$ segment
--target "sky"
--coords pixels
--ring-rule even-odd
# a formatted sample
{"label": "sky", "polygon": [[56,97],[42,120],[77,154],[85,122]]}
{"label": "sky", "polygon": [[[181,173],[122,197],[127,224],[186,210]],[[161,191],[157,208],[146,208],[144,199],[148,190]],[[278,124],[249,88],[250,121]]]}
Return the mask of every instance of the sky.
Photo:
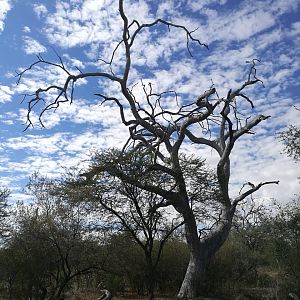
{"label": "sky", "polygon": [[[260,1],[228,0],[160,0],[124,0],[124,8],[129,20],[137,19],[141,24],[161,18],[194,30],[194,36],[207,45],[209,50],[194,43],[190,44],[191,57],[187,51],[185,33],[181,30],[160,25],[144,32],[137,38],[133,51],[133,62],[129,82],[139,97],[141,78],[146,85],[149,81],[159,92],[172,90],[177,92],[182,103],[195,99],[214,84],[221,96],[225,96],[230,88],[236,88],[246,81],[249,67],[245,62],[255,58],[261,61],[257,66],[257,76],[264,82],[264,87],[258,85],[248,90],[255,107],[251,112],[245,102],[240,107],[252,116],[261,113],[272,116],[255,129],[255,135],[248,135],[239,140],[232,154],[231,192],[233,196],[245,182],[258,183],[262,181],[279,180],[279,186],[266,186],[254,196],[269,202],[273,198],[286,203],[300,192],[299,177],[299,165],[282,153],[283,147],[276,135],[290,124],[299,124],[299,111],[294,108],[300,106],[300,0],[264,0]],[[62,71],[47,65],[38,65],[25,75],[18,84],[16,75],[37,60],[37,55],[59,64],[59,56],[72,73],[106,70],[108,66],[100,59],[108,61],[114,49],[121,38],[122,21],[119,15],[116,0],[83,0],[56,1],[0,0],[0,185],[11,190],[10,201],[29,200],[24,188],[31,174],[37,171],[46,176],[59,176],[66,168],[75,166],[83,169],[94,151],[112,147],[120,147],[128,135],[128,129],[121,124],[117,107],[110,103],[100,104],[101,100],[93,94],[103,92],[109,95],[118,95],[118,87],[105,80],[94,79],[78,81],[75,91],[73,104],[65,103],[56,110],[47,112],[43,117],[44,129],[38,121],[39,106],[31,115],[34,127],[26,128],[27,100],[24,96],[50,84],[63,84],[66,77]],[[200,149],[193,145],[184,145],[183,149],[206,158],[208,164],[214,167],[216,158],[210,149]],[[121,73],[124,60],[124,54],[121,47],[116,53],[112,67],[116,74]],[[165,99],[164,105],[171,108],[175,99],[170,96]],[[51,101],[55,95],[51,94],[45,95],[45,101]]]}

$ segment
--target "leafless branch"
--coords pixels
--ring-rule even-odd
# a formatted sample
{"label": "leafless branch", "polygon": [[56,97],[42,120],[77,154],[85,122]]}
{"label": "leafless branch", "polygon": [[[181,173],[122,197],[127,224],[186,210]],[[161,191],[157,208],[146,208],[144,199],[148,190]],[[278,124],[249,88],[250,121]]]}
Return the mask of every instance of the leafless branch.
{"label": "leafless branch", "polygon": [[252,194],[261,188],[262,186],[272,184],[279,184],[279,181],[266,181],[268,182],[264,182],[257,184],[259,185],[254,185],[254,184],[249,182],[243,185],[242,189],[241,190],[247,185],[251,186],[250,187],[247,191],[241,194],[237,197],[235,198],[233,202],[233,206],[235,206],[240,202],[246,198],[248,196]]}

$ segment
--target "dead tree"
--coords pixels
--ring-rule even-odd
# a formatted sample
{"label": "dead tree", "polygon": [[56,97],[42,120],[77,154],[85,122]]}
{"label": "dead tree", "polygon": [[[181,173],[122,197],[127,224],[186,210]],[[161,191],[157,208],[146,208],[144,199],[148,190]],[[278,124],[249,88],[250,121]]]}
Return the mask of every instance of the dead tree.
{"label": "dead tree", "polygon": [[[28,126],[32,125],[31,114],[39,104],[43,102],[43,94],[56,92],[58,96],[50,103],[46,103],[40,113],[40,120],[47,111],[58,107],[65,102],[72,102],[76,81],[93,77],[101,78],[118,84],[121,96],[106,95],[105,91],[97,94],[105,102],[114,102],[118,108],[122,122],[129,130],[129,139],[123,149],[124,157],[128,154],[147,149],[149,153],[149,160],[150,164],[147,172],[158,172],[172,179],[173,184],[169,187],[156,185],[155,182],[146,182],[128,174],[124,168],[118,168],[118,164],[106,166],[94,166],[87,172],[92,176],[103,171],[109,172],[123,181],[146,191],[157,194],[164,199],[156,208],[172,206],[180,213],[184,221],[186,239],[190,253],[190,259],[184,279],[177,297],[181,299],[193,299],[199,294],[209,260],[222,245],[228,236],[237,205],[247,197],[265,185],[279,183],[275,181],[264,182],[256,184],[250,183],[245,185],[240,193],[233,198],[229,197],[230,156],[236,143],[241,137],[250,133],[262,121],[267,120],[270,116],[258,115],[252,118],[242,118],[238,111],[239,101],[246,101],[251,109],[255,106],[252,101],[245,93],[247,87],[263,83],[256,75],[256,60],[250,61],[250,69],[246,80],[239,88],[229,91],[226,96],[220,97],[214,86],[203,93],[196,99],[190,103],[177,103],[177,110],[162,107],[162,100],[165,95],[172,93],[176,101],[178,92],[155,92],[151,84],[145,85],[142,81],[142,88],[145,95],[141,98],[137,98],[129,84],[128,80],[132,62],[131,51],[137,36],[145,29],[160,25],[178,29],[186,33],[187,48],[190,53],[190,43],[195,43],[201,46],[208,47],[193,36],[193,31],[189,31],[186,27],[160,19],[155,20],[151,23],[141,24],[136,20],[129,21],[123,9],[123,0],[119,0],[119,12],[123,22],[123,32],[120,42],[114,51],[108,65],[112,65],[116,51],[124,51],[124,67],[121,75],[116,75],[112,72],[101,72],[71,73],[62,62],[54,63],[45,60],[42,56],[38,56],[38,60],[26,69],[18,74],[20,80],[30,70],[39,65],[50,65],[60,69],[66,73],[67,78],[63,86],[53,85],[37,89],[28,100]],[[180,153],[183,149],[183,145],[189,143],[204,146],[216,151],[219,158],[216,167],[216,174],[220,190],[220,194],[215,200],[219,208],[218,216],[213,222],[209,232],[205,235],[199,230],[193,208],[193,202],[188,193],[188,185],[180,159]],[[129,108],[131,117],[126,116]]]}

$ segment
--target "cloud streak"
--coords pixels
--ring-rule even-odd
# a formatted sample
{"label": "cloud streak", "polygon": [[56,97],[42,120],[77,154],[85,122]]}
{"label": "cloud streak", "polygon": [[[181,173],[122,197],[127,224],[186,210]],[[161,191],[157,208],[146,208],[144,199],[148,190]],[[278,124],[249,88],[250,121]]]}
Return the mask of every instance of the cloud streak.
{"label": "cloud streak", "polygon": [[30,37],[26,36],[23,38],[24,44],[23,48],[26,54],[36,54],[43,53],[47,51],[45,47],[37,41]]}
{"label": "cloud streak", "polygon": [[0,34],[4,29],[4,23],[6,16],[8,12],[11,8],[11,1],[9,0],[1,0],[0,3]]}

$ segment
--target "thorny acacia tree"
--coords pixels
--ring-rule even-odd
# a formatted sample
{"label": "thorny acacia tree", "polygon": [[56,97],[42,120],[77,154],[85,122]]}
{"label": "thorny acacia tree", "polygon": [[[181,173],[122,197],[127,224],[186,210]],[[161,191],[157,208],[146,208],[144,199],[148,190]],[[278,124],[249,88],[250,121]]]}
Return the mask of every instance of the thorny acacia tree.
{"label": "thorny acacia tree", "polygon": [[295,125],[290,125],[288,129],[284,131],[279,134],[279,137],[284,144],[285,146],[285,152],[286,152],[288,156],[292,157],[295,161],[299,161],[300,159],[300,127]]}
{"label": "thorny acacia tree", "polygon": [[[150,152],[144,149],[126,154],[118,149],[109,149],[95,154],[91,163],[90,172],[79,174],[86,179],[77,181],[74,186],[71,182],[71,187],[83,188],[82,196],[89,190],[87,202],[92,203],[93,207],[100,210],[102,222],[109,224],[114,228],[128,232],[132,237],[137,245],[141,248],[144,254],[146,265],[146,282],[149,299],[154,298],[154,291],[156,280],[156,270],[162,254],[163,249],[167,241],[179,227],[183,225],[181,216],[160,205],[166,200],[157,193],[148,191],[126,181],[127,177],[142,182],[154,185],[163,189],[168,189],[175,182],[170,175],[163,172],[149,172],[153,165],[153,159]],[[195,216],[203,218],[204,211],[200,204],[209,205],[209,200],[216,197],[218,192],[216,177],[213,172],[204,166],[203,160],[181,155],[180,160],[184,175],[188,183],[189,200],[193,202],[191,206]],[[120,177],[117,173],[126,174],[126,178]]]}
{"label": "thorny acacia tree", "polygon": [[[41,270],[34,275],[39,276],[43,276],[48,279],[43,287],[43,289],[49,299],[59,299],[68,286],[75,278],[95,272],[101,266],[100,257],[100,252],[98,246],[98,241],[91,236],[89,226],[87,222],[87,212],[83,204],[78,202],[69,195],[64,194],[59,187],[59,183],[35,174],[31,179],[28,185],[28,190],[34,198],[35,202],[31,209],[25,209],[21,206],[17,218],[20,228],[18,234],[22,237],[24,244],[29,243],[28,249],[34,248],[30,244],[36,247],[36,253],[41,256],[45,257],[41,266]],[[30,251],[27,256],[34,256]]]}
{"label": "thorny acacia tree", "polygon": [[[154,299],[155,273],[162,254],[163,249],[168,239],[183,223],[177,218],[171,218],[166,211],[153,209],[156,205],[162,201],[160,196],[155,193],[146,191],[110,175],[106,172],[101,172],[100,176],[92,182],[92,188],[95,192],[93,193],[96,204],[103,213],[101,219],[102,221],[106,220],[107,223],[124,231],[129,233],[137,245],[143,250],[146,266],[146,279],[145,277],[149,299]],[[156,247],[155,240],[158,244],[158,248]],[[104,159],[108,157],[103,156]],[[86,181],[84,185],[86,188]]]}
{"label": "thorny acacia tree", "polygon": [[[200,284],[203,280],[208,262],[212,256],[221,246],[228,236],[232,223],[232,219],[238,204],[248,196],[267,184],[278,183],[273,181],[260,183],[256,185],[251,183],[245,184],[239,194],[234,198],[229,197],[230,156],[236,142],[261,122],[269,118],[269,116],[259,115],[253,118],[242,119],[238,112],[238,101],[245,101],[253,108],[253,102],[245,93],[246,88],[263,82],[256,77],[256,60],[252,60],[249,73],[245,82],[238,88],[234,90],[229,90],[226,96],[220,97],[215,87],[210,88],[190,103],[177,104],[177,109],[169,109],[162,106],[162,99],[168,92],[155,92],[152,85],[147,86],[142,83],[144,95],[137,98],[130,87],[129,76],[132,66],[132,50],[137,38],[142,31],[160,25],[185,31],[187,40],[187,48],[190,53],[190,43],[196,43],[200,46],[208,47],[193,36],[193,31],[189,31],[186,27],[160,19],[155,20],[151,23],[141,24],[136,20],[129,21],[123,7],[123,0],[118,0],[119,13],[123,23],[122,38],[113,52],[108,65],[112,66],[117,51],[123,51],[124,57],[124,66],[120,76],[112,72],[79,72],[73,73],[66,68],[61,59],[59,63],[55,63],[45,60],[42,56],[38,56],[38,60],[26,69],[18,74],[19,80],[30,70],[39,65],[49,65],[59,69],[66,73],[67,78],[63,85],[50,85],[45,88],[37,89],[28,102],[28,126],[32,126],[31,114],[38,105],[44,103],[44,93],[58,94],[50,104],[46,102],[40,113],[40,119],[46,111],[57,108],[61,103],[73,101],[73,93],[76,82],[81,79],[95,77],[115,83],[120,87],[121,96],[106,95],[104,92],[97,94],[105,102],[112,102],[116,104],[119,110],[122,123],[129,128],[129,139],[123,149],[124,155],[146,148],[151,154],[151,167],[146,171],[154,174],[158,172],[169,176],[173,182],[169,187],[160,187],[155,184],[142,181],[125,173],[119,168],[110,168],[106,171],[126,182],[137,187],[160,196],[165,200],[159,203],[159,207],[173,206],[177,212],[181,214],[185,224],[185,234],[190,253],[190,261],[177,298],[184,299],[193,299],[200,293]],[[197,223],[187,190],[187,184],[180,161],[180,151],[184,151],[184,147],[188,142],[207,147],[217,152],[219,158],[216,168],[216,173],[221,194],[215,200],[219,206],[218,217],[208,234],[204,235],[199,234]]]}

